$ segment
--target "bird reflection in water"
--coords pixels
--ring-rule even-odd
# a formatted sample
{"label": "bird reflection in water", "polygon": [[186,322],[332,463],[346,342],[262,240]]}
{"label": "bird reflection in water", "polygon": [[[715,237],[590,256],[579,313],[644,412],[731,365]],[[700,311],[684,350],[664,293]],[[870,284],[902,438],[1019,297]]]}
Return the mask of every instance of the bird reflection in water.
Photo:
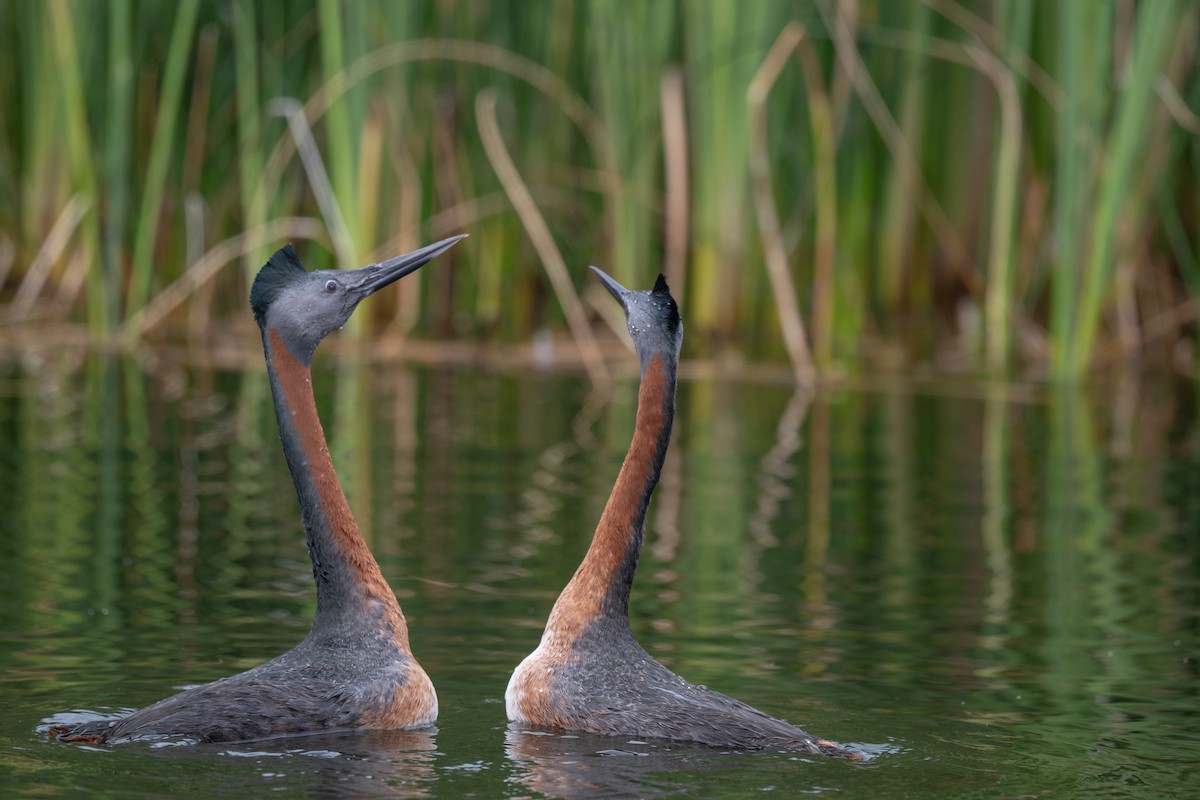
{"label": "bird reflection in water", "polygon": [[506,753],[514,768],[511,780],[529,790],[546,796],[584,800],[591,798],[632,797],[648,798],[688,795],[703,788],[702,773],[706,770],[733,766],[728,759],[721,760],[722,753],[707,746],[684,742],[630,740],[581,733],[569,734],[535,729],[513,722],[506,731]]}

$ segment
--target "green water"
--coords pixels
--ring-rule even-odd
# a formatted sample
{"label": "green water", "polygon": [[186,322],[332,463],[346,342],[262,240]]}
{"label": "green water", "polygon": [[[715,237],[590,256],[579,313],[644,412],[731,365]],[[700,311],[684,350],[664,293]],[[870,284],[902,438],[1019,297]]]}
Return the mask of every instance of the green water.
{"label": "green water", "polygon": [[779,754],[731,754],[698,747],[528,733],[507,726],[502,697],[510,670],[535,644],[552,601],[582,555],[630,436],[636,386],[626,379],[604,398],[573,377],[417,369],[321,359],[314,379],[327,432],[353,507],[410,620],[413,648],[439,689],[442,716],[433,732],[307,737],[233,746],[87,748],[50,742],[42,733],[50,724],[142,706],[185,686],[246,669],[289,648],[305,634],[315,600],[296,511],[262,372],[221,373],[55,352],[0,366],[0,564],[0,793],[45,796],[264,795],[462,797],[792,797],[804,792],[846,797],[1185,797],[1200,789],[1200,421],[1193,387],[1146,377],[1078,393],[969,385],[936,392],[901,386],[830,392],[809,403],[780,386],[691,380],[680,386],[679,415],[632,602],[634,628],[647,648],[679,673],[874,755],[863,764]]}

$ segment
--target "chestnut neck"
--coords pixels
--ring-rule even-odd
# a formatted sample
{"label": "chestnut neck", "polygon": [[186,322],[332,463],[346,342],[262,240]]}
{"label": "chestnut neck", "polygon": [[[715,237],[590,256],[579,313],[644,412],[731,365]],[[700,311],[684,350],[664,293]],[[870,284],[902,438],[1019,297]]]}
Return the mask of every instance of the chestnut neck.
{"label": "chestnut neck", "polygon": [[547,634],[575,639],[594,621],[616,622],[628,629],[629,598],[644,539],[645,520],[652,493],[658,482],[670,439],[675,409],[676,363],[674,353],[656,352],[644,359],[633,438],[588,550],[581,564],[556,603],[547,625]]}
{"label": "chestnut neck", "polygon": [[263,325],[263,343],[283,450],[294,482],[317,590],[317,606],[312,633],[333,632],[364,625],[383,626],[400,647],[407,649],[407,629],[400,606],[363,538],[337,477],[317,411],[312,385],[309,358],[295,356],[276,329]]}

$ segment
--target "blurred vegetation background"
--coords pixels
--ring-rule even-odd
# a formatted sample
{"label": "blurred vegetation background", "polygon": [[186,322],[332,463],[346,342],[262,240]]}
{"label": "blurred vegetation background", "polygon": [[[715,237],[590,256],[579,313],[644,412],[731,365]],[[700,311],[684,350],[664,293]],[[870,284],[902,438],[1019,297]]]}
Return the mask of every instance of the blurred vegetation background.
{"label": "blurred vegetation background", "polygon": [[940,369],[1077,378],[1100,366],[1151,355],[1192,371],[1200,298],[1200,75],[1197,48],[1200,7],[1184,0],[1095,1],[667,0],[639,3],[574,0],[178,0],[9,0],[0,8],[0,340],[18,344],[65,329],[107,342],[182,339],[208,343],[249,328],[247,282],[274,248],[295,240],[309,265],[354,267],[459,231],[472,234],[448,256],[458,263],[424,271],[357,317],[352,335],[482,342],[518,350],[530,342],[571,338],[589,366],[600,360],[592,326],[608,306],[592,309],[585,266],[594,262],[634,288],[665,271],[685,311],[688,356],[788,363],[798,377],[929,363]]}

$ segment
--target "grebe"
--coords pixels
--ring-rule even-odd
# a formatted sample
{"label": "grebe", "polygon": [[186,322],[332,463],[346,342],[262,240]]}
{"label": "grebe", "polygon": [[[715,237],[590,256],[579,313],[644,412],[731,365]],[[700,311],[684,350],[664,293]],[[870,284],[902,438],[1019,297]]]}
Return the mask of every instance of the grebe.
{"label": "grebe", "polygon": [[290,244],[277,251],[257,275],[249,299],[260,330],[283,450],[295,484],[317,591],[317,607],[309,634],[295,648],[251,670],[185,691],[117,720],[102,720],[51,729],[51,735],[66,742],[106,743],[139,738],[172,738],[200,742],[230,742],[309,732],[354,729],[408,729],[432,725],[439,712],[433,683],[411,653],[405,616],[358,528],[335,472],[317,411],[311,384],[311,361],[318,344],[332,331],[342,327],[362,299],[421,267],[464,237],[459,235],[402,256],[355,270],[306,270]]}
{"label": "grebe", "polygon": [[643,542],[647,508],[667,451],[674,415],[678,356],[682,340],[682,321],[662,274],[651,291],[629,291],[599,269],[591,268],[622,306],[642,369],[633,439],[585,557],[552,608],[540,644],[513,672],[505,694],[507,716],[513,722],[601,734],[672,739],[726,748],[792,750],[859,760],[861,756],[712,690],[686,682],[650,656],[635,640],[628,618],[629,597]]}

